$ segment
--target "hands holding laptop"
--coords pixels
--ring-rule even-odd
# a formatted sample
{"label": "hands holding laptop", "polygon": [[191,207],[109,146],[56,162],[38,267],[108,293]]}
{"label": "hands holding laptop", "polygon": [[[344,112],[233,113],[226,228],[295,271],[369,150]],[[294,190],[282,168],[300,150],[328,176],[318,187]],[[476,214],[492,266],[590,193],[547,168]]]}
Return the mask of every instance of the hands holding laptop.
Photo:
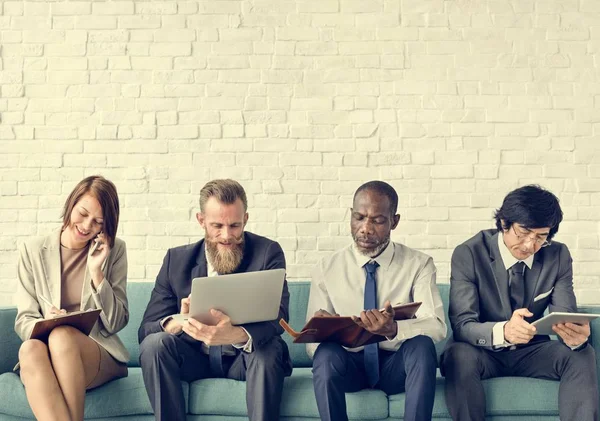
{"label": "hands holding laptop", "polygon": [[214,326],[210,326],[202,323],[192,318],[188,318],[191,295],[181,300],[181,318],[172,318],[164,325],[164,330],[172,334],[177,334],[182,330],[191,337],[208,345],[227,345],[247,342],[249,338],[245,330],[237,326],[233,326],[229,317],[222,312],[214,309],[210,310],[211,315],[220,321]]}
{"label": "hands holding laptop", "polygon": [[179,334],[182,330],[184,321],[185,321],[189,313],[190,301],[191,294],[187,297],[181,300],[181,306],[180,317],[172,317],[168,320],[164,326],[165,331],[171,334]]}
{"label": "hands holding laptop", "polygon": [[232,326],[230,317],[218,310],[212,309],[210,311],[212,316],[219,320],[216,326],[210,326],[202,323],[192,318],[188,318],[183,324],[183,331],[193,338],[210,346],[218,345],[242,344],[247,342],[249,338],[245,330],[238,326]]}

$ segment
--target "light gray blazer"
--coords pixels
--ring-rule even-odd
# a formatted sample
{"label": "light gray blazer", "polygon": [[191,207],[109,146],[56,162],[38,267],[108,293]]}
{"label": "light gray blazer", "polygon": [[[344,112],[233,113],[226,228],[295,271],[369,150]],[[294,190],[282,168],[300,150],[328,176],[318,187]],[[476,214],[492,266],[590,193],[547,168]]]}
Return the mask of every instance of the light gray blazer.
{"label": "light gray blazer", "polygon": [[[36,321],[50,316],[51,307],[38,297],[43,294],[57,308],[61,308],[61,287],[60,228],[48,236],[31,239],[20,245],[19,250],[17,295],[16,296],[17,314],[15,322],[15,331],[23,341],[30,338]],[[118,361],[127,363],[130,355],[116,333],[125,327],[129,320],[128,303],[126,295],[127,271],[127,259],[125,242],[116,238],[115,243],[102,267],[105,278],[97,292],[92,286],[91,274],[86,267],[81,298],[81,310],[102,309],[100,316],[89,336],[99,344]]]}

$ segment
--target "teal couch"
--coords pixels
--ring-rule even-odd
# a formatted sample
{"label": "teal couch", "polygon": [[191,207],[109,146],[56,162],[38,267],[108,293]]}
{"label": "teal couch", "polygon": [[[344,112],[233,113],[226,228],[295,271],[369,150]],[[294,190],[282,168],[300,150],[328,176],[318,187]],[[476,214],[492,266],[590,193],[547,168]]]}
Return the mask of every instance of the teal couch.
{"label": "teal couch", "polygon": [[[120,419],[124,421],[152,421],[154,417],[145,391],[138,359],[137,331],[152,288],[153,283],[129,283],[128,290],[130,309],[130,320],[128,326],[119,334],[131,354],[129,377],[109,383],[89,392],[86,397],[85,410],[86,419],[101,421]],[[554,381],[507,377],[488,380],[484,382],[486,388],[488,420],[543,421],[558,420],[558,382]],[[205,421],[246,420],[245,383],[223,379],[206,379],[184,385],[188,419]],[[13,330],[16,308],[0,308],[0,394],[0,421],[32,420],[33,416],[26,399],[25,392],[19,377],[11,372],[17,358],[20,341]],[[291,344],[288,335],[283,334],[290,347],[294,365],[293,375],[285,380],[281,411],[282,420],[293,421],[319,419],[313,392],[311,373],[311,361],[306,354],[304,345]],[[403,420],[404,394],[389,396],[378,390],[366,390],[346,395],[350,420]],[[309,282],[295,282],[290,284],[290,315],[292,328],[299,329],[303,326],[309,291]],[[440,377],[438,381],[433,415],[435,419],[449,419],[443,391],[444,379]],[[600,350],[600,321],[592,325],[592,341],[596,349]],[[449,289],[447,285],[439,285],[446,309]],[[581,311],[600,313],[600,308],[582,308]],[[444,344],[439,342],[437,349],[440,354]]]}

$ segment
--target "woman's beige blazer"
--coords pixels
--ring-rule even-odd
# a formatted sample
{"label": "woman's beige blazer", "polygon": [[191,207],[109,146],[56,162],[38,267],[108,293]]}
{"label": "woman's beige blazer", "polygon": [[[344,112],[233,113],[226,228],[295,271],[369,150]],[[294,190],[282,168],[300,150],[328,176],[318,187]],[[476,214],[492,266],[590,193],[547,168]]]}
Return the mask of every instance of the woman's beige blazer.
{"label": "woman's beige blazer", "polygon": [[[15,330],[23,341],[29,339],[36,321],[50,316],[50,306],[38,298],[41,294],[57,308],[61,308],[61,270],[60,243],[61,229],[46,237],[37,238],[26,241],[19,247],[18,282],[16,299],[17,311]],[[128,303],[126,295],[127,271],[127,259],[125,242],[116,238],[115,243],[103,265],[104,279],[97,291],[93,286],[90,271],[86,268],[81,297],[81,310],[94,309],[102,309],[100,316],[89,336],[104,348],[118,361],[127,363],[130,355],[116,333],[125,327],[129,320]]]}

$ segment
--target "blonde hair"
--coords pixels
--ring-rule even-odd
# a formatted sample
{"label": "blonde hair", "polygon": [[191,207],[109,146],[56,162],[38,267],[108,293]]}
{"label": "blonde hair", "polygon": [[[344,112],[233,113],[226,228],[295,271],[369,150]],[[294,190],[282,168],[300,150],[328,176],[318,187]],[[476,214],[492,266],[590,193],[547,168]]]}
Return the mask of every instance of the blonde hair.
{"label": "blonde hair", "polygon": [[246,194],[243,187],[236,181],[231,179],[218,179],[207,182],[200,191],[199,203],[201,212],[204,212],[205,206],[209,198],[214,197],[220,202],[226,204],[233,204],[238,198],[242,201],[245,212],[247,209],[247,201]]}

